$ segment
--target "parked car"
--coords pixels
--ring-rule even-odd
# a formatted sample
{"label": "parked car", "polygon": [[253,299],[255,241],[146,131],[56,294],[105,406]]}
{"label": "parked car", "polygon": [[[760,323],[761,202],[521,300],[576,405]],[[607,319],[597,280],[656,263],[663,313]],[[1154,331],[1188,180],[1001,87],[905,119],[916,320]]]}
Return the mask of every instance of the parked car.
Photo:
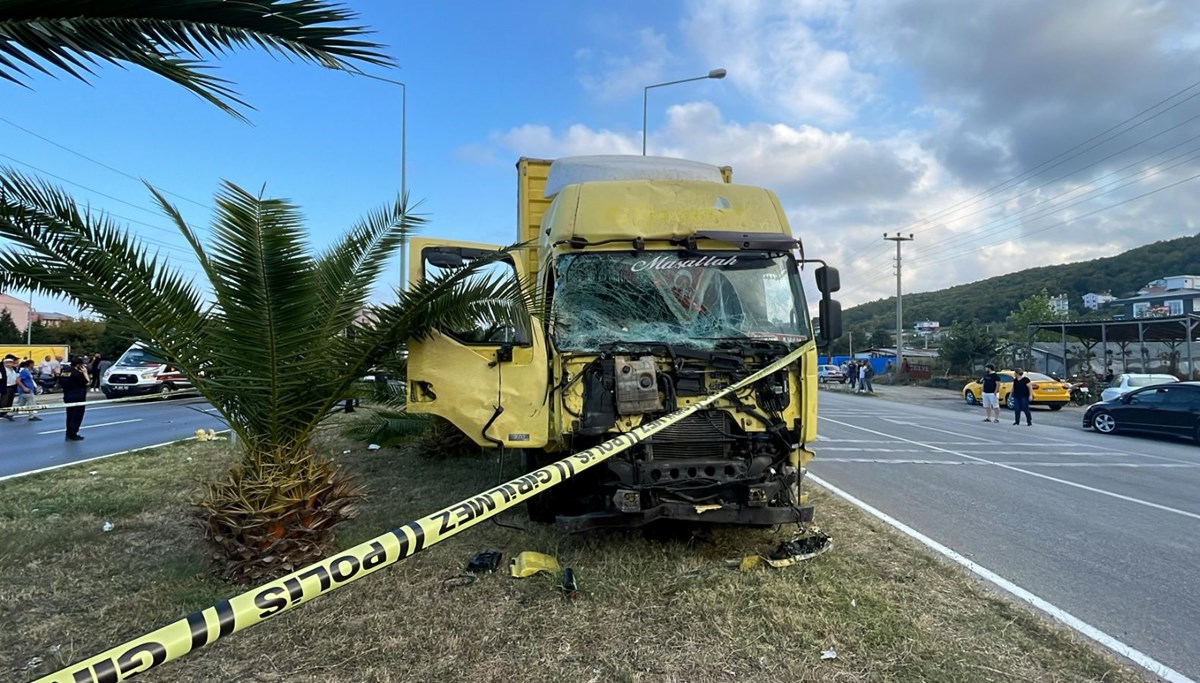
{"label": "parked car", "polygon": [[1083,417],[1083,427],[1105,434],[1128,431],[1155,433],[1186,437],[1200,441],[1200,382],[1175,382],[1134,389],[1124,394],[1090,406]]}
{"label": "parked car", "polygon": [[838,382],[843,382],[845,379],[845,375],[839,366],[835,365],[818,365],[818,381],[822,383],[831,381]]}
{"label": "parked car", "polygon": [[1124,373],[1116,376],[1113,380],[1101,393],[1101,399],[1106,401],[1115,398],[1138,388],[1161,384],[1179,382],[1178,378],[1171,375],[1157,374]]}
{"label": "parked car", "polygon": [[[1037,372],[1026,372],[1025,376],[1031,380],[1031,406],[1042,405],[1048,406],[1052,410],[1059,410],[1070,402],[1071,385]],[[999,400],[1001,404],[1010,409],[1014,408],[1015,402],[1011,395],[1011,391],[1014,374],[1012,370],[1000,370]],[[968,404],[977,405],[981,403],[982,385],[977,381],[972,381],[963,387],[963,397]]]}

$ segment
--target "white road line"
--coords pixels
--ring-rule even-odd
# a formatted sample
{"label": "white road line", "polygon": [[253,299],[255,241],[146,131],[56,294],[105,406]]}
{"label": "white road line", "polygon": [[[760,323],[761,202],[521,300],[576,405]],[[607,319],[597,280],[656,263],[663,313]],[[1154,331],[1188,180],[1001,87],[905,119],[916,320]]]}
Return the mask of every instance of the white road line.
{"label": "white road line", "polygon": [[827,418],[823,418],[830,422],[885,437],[890,437],[894,440],[920,446],[926,446],[933,450],[993,465],[1001,468],[1054,482],[1133,503],[1195,519],[1200,520],[1200,514],[1194,513],[1082,484],[1002,463],[966,454],[953,450],[933,446],[859,426]]}
{"label": "white road line", "polygon": [[[88,429],[138,422],[143,421],[143,418],[135,418],[133,419],[80,426],[80,429]],[[60,429],[38,432],[39,435],[43,435],[61,433],[65,433],[65,427],[64,429]]]}
{"label": "white road line", "polygon": [[[152,449],[189,441],[197,439],[193,436],[175,440],[126,450],[75,461],[64,463],[29,471],[0,476],[0,482],[81,464],[103,459]],[[215,433],[222,434],[226,433],[230,430],[222,430]]]}
{"label": "white road line", "polygon": [[1119,655],[1128,659],[1169,683],[1198,683],[1192,679],[1093,626],[999,575],[993,572],[864,502],[843,490],[810,473],[806,478],[896,529],[930,549],[1047,614],[1052,618]]}
{"label": "white road line", "polygon": [[958,432],[932,427],[914,422],[902,420],[895,420],[887,418],[880,419],[897,424],[916,427],[924,431],[932,431],[976,440],[974,445],[981,443],[999,444],[1003,442],[996,440]]}
{"label": "white road line", "polygon": [[[926,464],[986,466],[995,464],[1002,465],[1014,465],[1044,467],[1102,467],[1137,468],[1200,468],[1200,464],[1160,463],[1098,462],[1093,463],[1085,462],[1025,462],[1021,461],[1009,462],[1000,461],[994,462],[930,460],[924,459],[827,457],[821,457],[819,463],[858,463],[881,464]],[[923,452],[914,450],[891,451],[908,453]]]}

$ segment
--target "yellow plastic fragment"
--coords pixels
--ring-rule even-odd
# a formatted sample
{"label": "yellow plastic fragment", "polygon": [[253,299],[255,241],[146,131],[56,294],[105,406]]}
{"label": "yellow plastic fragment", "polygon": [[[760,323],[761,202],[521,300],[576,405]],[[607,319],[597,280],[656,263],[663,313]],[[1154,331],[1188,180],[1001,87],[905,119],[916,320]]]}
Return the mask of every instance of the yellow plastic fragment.
{"label": "yellow plastic fragment", "polygon": [[515,556],[510,562],[511,575],[515,578],[526,578],[542,571],[558,574],[561,570],[558,562],[555,558],[545,554],[531,551],[524,551]]}
{"label": "yellow plastic fragment", "polygon": [[709,504],[705,505],[695,505],[694,507],[696,514],[701,514],[708,511],[717,510],[721,509],[723,507],[719,504]]}

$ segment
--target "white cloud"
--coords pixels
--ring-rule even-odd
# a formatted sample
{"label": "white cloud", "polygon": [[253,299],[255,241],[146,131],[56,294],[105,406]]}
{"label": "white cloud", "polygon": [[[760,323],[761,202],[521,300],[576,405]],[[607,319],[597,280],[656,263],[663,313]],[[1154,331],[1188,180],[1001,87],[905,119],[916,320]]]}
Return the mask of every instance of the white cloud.
{"label": "white cloud", "polygon": [[643,28],[627,39],[617,38],[612,48],[624,48],[617,52],[606,49],[581,49],[576,52],[575,59],[581,71],[579,81],[589,93],[601,100],[616,100],[641,92],[643,86],[662,81],[665,67],[673,61],[665,36],[649,28]]}
{"label": "white cloud", "polygon": [[849,0],[808,0],[800,2],[775,2],[768,0],[710,0],[688,5],[690,12],[683,22],[683,31],[689,44],[707,63],[728,69],[730,86],[785,114],[793,121],[825,123],[844,122],[855,118],[856,104],[869,96],[874,86],[874,77],[856,67],[848,46],[845,25],[852,8]]}

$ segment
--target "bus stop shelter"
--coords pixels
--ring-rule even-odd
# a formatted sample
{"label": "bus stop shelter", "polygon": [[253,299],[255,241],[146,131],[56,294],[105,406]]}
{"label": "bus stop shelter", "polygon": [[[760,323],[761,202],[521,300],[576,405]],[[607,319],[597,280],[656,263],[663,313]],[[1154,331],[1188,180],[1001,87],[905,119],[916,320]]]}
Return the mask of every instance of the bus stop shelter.
{"label": "bus stop shelter", "polygon": [[1165,343],[1173,347],[1184,346],[1180,360],[1187,359],[1187,374],[1191,378],[1194,366],[1194,353],[1198,351],[1193,343],[1200,328],[1200,314],[1191,313],[1180,316],[1127,320],[1067,321],[1035,323],[1027,327],[1030,345],[1038,331],[1058,332],[1062,339],[1064,365],[1067,358],[1067,337],[1073,337],[1083,343],[1101,344],[1101,354],[1107,367],[1110,342],[1125,348],[1134,343],[1139,344],[1145,350],[1145,343]]}

